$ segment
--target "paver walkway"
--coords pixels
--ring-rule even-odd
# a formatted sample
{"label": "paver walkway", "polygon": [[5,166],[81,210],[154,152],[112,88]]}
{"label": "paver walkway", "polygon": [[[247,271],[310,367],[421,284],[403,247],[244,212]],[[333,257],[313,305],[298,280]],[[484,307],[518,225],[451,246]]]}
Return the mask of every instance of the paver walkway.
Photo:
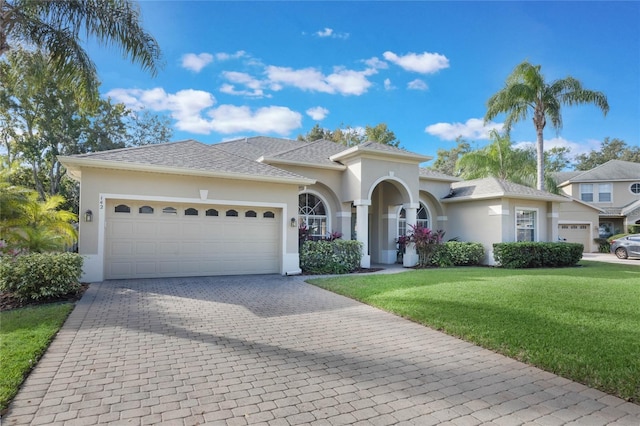
{"label": "paver walkway", "polygon": [[640,425],[640,407],[507,358],[392,315],[304,283],[301,277],[260,276],[116,281],[92,284],[10,407],[1,424],[177,424],[348,425],[433,424],[468,425],[485,424],[508,425]]}

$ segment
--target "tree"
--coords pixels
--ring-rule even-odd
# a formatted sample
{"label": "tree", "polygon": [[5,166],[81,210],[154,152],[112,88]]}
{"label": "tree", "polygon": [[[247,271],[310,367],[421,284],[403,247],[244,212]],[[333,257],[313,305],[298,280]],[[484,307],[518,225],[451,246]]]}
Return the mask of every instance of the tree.
{"label": "tree", "polygon": [[[43,200],[49,195],[57,195],[63,190],[66,196],[76,197],[75,185],[64,181],[65,172],[58,160],[58,155],[71,155],[156,142],[165,142],[171,138],[171,131],[167,120],[153,116],[144,110],[134,113],[121,104],[114,104],[109,100],[100,99],[90,106],[79,102],[68,82],[60,77],[44,53],[37,51],[29,52],[17,49],[9,53],[5,61],[0,62],[0,126],[3,130],[2,138],[7,154],[7,162],[19,161],[30,168],[30,177],[17,172],[15,178],[20,178],[16,183],[35,189]],[[75,203],[71,203],[70,208],[75,210]]]}
{"label": "tree", "polygon": [[392,131],[388,129],[387,124],[383,123],[379,123],[378,125],[372,127],[368,125],[365,128],[365,141],[371,141],[386,145],[392,146],[397,148],[400,144],[400,142]]}
{"label": "tree", "polygon": [[465,179],[472,179],[483,178],[492,176],[502,180],[508,180],[512,182],[529,186],[533,186],[535,179],[535,166],[534,153],[530,150],[514,148],[508,134],[500,134],[493,129],[490,134],[492,142],[482,149],[468,152],[461,156],[456,165],[461,177]]}
{"label": "tree", "polygon": [[119,47],[123,55],[155,75],[158,69],[161,55],[159,47],[155,39],[142,28],[139,7],[130,0],[116,0],[110,1],[92,0],[39,1],[29,0],[0,0],[0,58],[15,47],[35,47],[50,54],[52,65],[62,78],[73,84],[94,100],[97,87],[97,82],[95,65],[81,45],[81,40],[91,37],[106,46],[114,45]]}
{"label": "tree", "polygon": [[603,141],[599,150],[592,150],[587,154],[581,154],[576,156],[575,170],[589,170],[614,159],[640,163],[640,147],[637,146],[633,147],[628,146],[626,142],[620,139],[606,137]]}
{"label": "tree", "polygon": [[310,142],[322,139],[328,140],[350,147],[369,141],[371,141],[396,147],[401,143],[396,138],[395,134],[389,129],[385,123],[380,123],[375,126],[371,126],[367,125],[364,129],[341,125],[333,131],[321,127],[317,122],[312,129],[305,135],[299,134],[296,140]]}
{"label": "tree", "polygon": [[544,190],[544,142],[543,131],[548,119],[555,130],[559,132],[562,126],[561,106],[592,103],[602,110],[606,116],[609,107],[606,96],[600,92],[584,89],[579,81],[570,76],[547,83],[540,70],[540,65],[535,66],[525,61],[515,67],[513,71],[507,78],[505,87],[491,97],[487,103],[487,112],[485,116],[485,122],[491,120],[501,113],[506,113],[505,130],[510,131],[514,123],[527,118],[530,113],[535,127],[537,140],[536,147],[537,168],[536,179],[538,190]]}
{"label": "tree", "polygon": [[545,151],[545,175],[552,173],[563,171],[565,169],[570,165],[571,161],[569,157],[571,152],[570,148],[566,147],[557,146]]}
{"label": "tree", "polygon": [[448,151],[441,148],[437,149],[437,156],[433,164],[428,168],[451,176],[460,176],[460,170],[455,166],[461,156],[471,151],[471,145],[466,140],[459,136],[456,140],[457,146]]}

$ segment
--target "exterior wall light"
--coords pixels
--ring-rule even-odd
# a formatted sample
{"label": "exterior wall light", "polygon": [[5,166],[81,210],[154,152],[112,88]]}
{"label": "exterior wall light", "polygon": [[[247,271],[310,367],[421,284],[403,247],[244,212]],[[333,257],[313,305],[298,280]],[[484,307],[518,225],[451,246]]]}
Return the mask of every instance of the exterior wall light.
{"label": "exterior wall light", "polygon": [[297,221],[295,217],[292,217],[290,221],[290,225],[293,229],[294,228],[297,226]]}
{"label": "exterior wall light", "polygon": [[91,210],[86,210],[84,214],[84,221],[87,222],[92,222],[93,216],[93,214]]}

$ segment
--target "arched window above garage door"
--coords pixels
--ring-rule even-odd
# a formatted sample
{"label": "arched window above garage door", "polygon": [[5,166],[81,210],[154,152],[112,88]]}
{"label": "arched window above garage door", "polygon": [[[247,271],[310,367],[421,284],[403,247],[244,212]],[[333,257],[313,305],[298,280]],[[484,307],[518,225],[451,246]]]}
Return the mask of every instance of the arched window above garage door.
{"label": "arched window above garage door", "polygon": [[154,211],[153,207],[149,206],[141,206],[139,209],[139,213],[142,214],[153,214],[154,212]]}
{"label": "arched window above garage door", "polygon": [[197,209],[193,208],[187,208],[185,211],[185,216],[198,216],[199,213]]}
{"label": "arched window above garage door", "polygon": [[238,212],[235,210],[231,209],[226,211],[226,216],[229,217],[236,217],[238,216]]}
{"label": "arched window above garage door", "polygon": [[131,211],[130,207],[126,205],[122,204],[118,205],[114,208],[115,213],[130,213]]}

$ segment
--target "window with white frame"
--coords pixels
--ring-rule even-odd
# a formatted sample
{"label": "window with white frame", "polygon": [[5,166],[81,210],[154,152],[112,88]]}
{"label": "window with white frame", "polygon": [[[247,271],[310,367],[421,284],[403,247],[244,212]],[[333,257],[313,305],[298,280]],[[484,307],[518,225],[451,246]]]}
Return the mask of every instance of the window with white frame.
{"label": "window with white frame", "polygon": [[[417,212],[416,221],[416,225],[420,226],[424,228],[430,228],[430,220],[429,216],[428,211],[424,205],[420,202],[420,206]],[[406,212],[404,208],[401,208],[398,217],[398,236],[403,236],[407,234]]]}
{"label": "window with white frame", "polygon": [[306,226],[308,230],[308,235],[312,238],[316,239],[328,236],[327,210],[322,200],[316,195],[309,193],[299,194],[299,227]]}
{"label": "window with white frame", "polygon": [[602,183],[598,185],[598,201],[601,202],[611,202],[612,200],[612,184],[610,183]]}
{"label": "window with white frame", "polygon": [[516,209],[516,242],[530,242],[537,241],[537,211],[530,209]]}
{"label": "window with white frame", "polygon": [[630,191],[634,194],[640,194],[640,183],[636,182],[637,183],[632,183],[630,186]]}
{"label": "window with white frame", "polygon": [[586,202],[592,202],[594,201],[593,194],[593,184],[580,184],[580,200]]}

